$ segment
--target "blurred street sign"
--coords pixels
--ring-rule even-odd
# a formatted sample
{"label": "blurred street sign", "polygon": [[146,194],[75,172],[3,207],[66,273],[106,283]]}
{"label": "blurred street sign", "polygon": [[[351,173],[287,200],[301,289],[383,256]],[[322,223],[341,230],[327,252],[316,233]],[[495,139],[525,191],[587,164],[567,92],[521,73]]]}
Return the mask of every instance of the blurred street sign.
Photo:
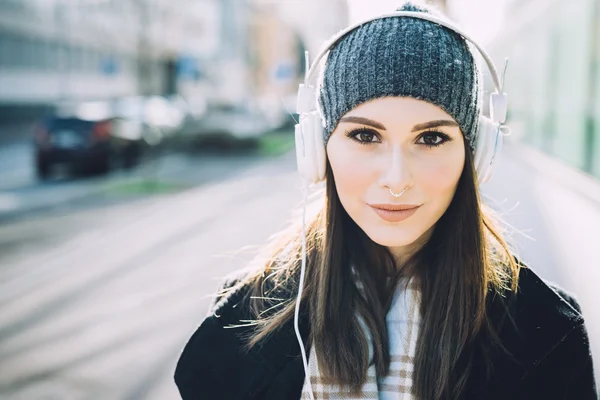
{"label": "blurred street sign", "polygon": [[287,60],[278,63],[275,67],[273,72],[273,76],[276,81],[286,81],[294,78],[296,73],[296,69],[294,63]]}
{"label": "blurred street sign", "polygon": [[197,79],[200,74],[200,70],[199,63],[197,59],[189,56],[180,56],[177,61],[177,74],[179,78],[193,80]]}
{"label": "blurred street sign", "polygon": [[109,57],[105,57],[101,59],[100,65],[100,69],[102,73],[109,76],[113,76],[118,74],[118,64],[114,57],[110,56]]}

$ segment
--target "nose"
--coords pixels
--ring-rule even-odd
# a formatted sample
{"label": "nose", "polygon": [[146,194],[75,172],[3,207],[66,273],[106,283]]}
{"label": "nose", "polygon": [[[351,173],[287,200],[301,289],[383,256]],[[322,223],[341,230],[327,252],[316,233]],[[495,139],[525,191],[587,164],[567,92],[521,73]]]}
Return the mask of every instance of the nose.
{"label": "nose", "polygon": [[396,193],[400,193],[403,189],[412,184],[412,175],[410,171],[409,164],[406,156],[400,147],[395,145],[390,154],[386,158],[385,165],[380,178],[379,185],[384,188],[389,189]]}

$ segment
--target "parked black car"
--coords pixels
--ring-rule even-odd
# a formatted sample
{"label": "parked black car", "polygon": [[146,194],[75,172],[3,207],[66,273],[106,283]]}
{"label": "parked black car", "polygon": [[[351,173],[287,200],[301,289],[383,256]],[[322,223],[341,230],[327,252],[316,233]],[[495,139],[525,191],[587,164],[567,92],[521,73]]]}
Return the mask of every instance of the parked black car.
{"label": "parked black car", "polygon": [[36,126],[34,134],[35,150],[35,166],[37,174],[40,179],[47,179],[51,174],[54,166],[58,164],[67,164],[70,172],[102,174],[107,173],[114,164],[126,167],[130,167],[136,164],[139,160],[144,147],[143,133],[144,127],[139,122],[124,119],[107,113],[96,113],[96,115],[80,115],[76,113],[68,115],[58,113],[45,118]]}

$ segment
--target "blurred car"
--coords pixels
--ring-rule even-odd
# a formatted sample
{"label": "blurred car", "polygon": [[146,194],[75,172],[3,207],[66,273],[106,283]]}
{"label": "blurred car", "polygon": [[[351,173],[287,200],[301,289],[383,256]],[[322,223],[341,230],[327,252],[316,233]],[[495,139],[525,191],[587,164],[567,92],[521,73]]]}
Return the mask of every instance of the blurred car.
{"label": "blurred car", "polygon": [[35,160],[35,169],[40,180],[50,177],[55,166],[60,165],[66,165],[71,173],[96,173],[101,174],[109,172],[111,166],[116,164],[126,167],[131,167],[139,161],[144,145],[142,138],[143,127],[134,121],[115,116],[111,104],[104,102],[86,102],[73,105],[61,105],[56,113],[45,118],[37,124],[34,132]]}
{"label": "blurred car", "polygon": [[181,128],[185,117],[185,113],[175,101],[161,96],[131,96],[114,99],[111,103],[116,116],[129,120],[134,121],[144,128],[142,132],[144,140],[150,144],[155,145],[177,133]]}
{"label": "blurred car", "polygon": [[207,101],[205,97],[199,94],[185,96],[179,95],[166,96],[167,100],[176,108],[181,112],[183,117],[180,125],[178,134],[183,137],[188,137],[197,133],[201,124],[202,119],[206,116]]}
{"label": "blurred car", "polygon": [[241,144],[252,144],[256,142],[258,138],[273,128],[269,120],[261,113],[246,106],[221,104],[217,105],[208,106],[204,115],[194,126],[193,129],[186,130],[187,139],[193,146],[214,145],[222,147],[230,147]]}

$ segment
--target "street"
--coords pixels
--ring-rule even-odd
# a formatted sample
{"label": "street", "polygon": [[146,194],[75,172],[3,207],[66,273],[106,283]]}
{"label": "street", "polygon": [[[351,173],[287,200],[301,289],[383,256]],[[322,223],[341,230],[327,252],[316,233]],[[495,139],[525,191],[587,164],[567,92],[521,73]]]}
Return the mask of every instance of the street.
{"label": "street", "polygon": [[[208,161],[178,158],[181,169],[210,176],[187,190],[156,196],[139,196],[131,200],[81,206],[7,221],[0,227],[0,397],[8,400],[62,399],[177,399],[178,395],[172,379],[175,363],[184,344],[202,319],[221,276],[245,265],[256,247],[287,223],[292,208],[301,205],[301,194],[293,152],[269,159],[255,158],[215,157]],[[597,361],[600,354],[600,317],[594,312],[599,300],[597,293],[598,272],[591,254],[597,234],[587,228],[600,220],[600,206],[566,189],[560,189],[554,175],[547,177],[523,162],[523,153],[509,146],[501,169],[484,191],[506,215],[511,225],[522,232],[514,235],[524,260],[543,277],[560,284],[576,294],[583,307]],[[570,213],[564,212],[565,204],[575,204]]]}
{"label": "street", "polygon": [[0,229],[3,268],[0,273],[0,370],[0,397],[8,399],[156,399],[177,398],[171,378],[175,362],[185,341],[206,312],[209,300],[207,295],[214,291],[221,275],[243,265],[251,256],[252,250],[238,251],[244,246],[261,244],[271,233],[284,226],[290,206],[298,204],[299,192],[293,190],[296,179],[289,157],[281,161],[260,162],[200,188],[163,198],[118,205],[93,212],[82,210],[63,215],[31,219],[4,226]]}

